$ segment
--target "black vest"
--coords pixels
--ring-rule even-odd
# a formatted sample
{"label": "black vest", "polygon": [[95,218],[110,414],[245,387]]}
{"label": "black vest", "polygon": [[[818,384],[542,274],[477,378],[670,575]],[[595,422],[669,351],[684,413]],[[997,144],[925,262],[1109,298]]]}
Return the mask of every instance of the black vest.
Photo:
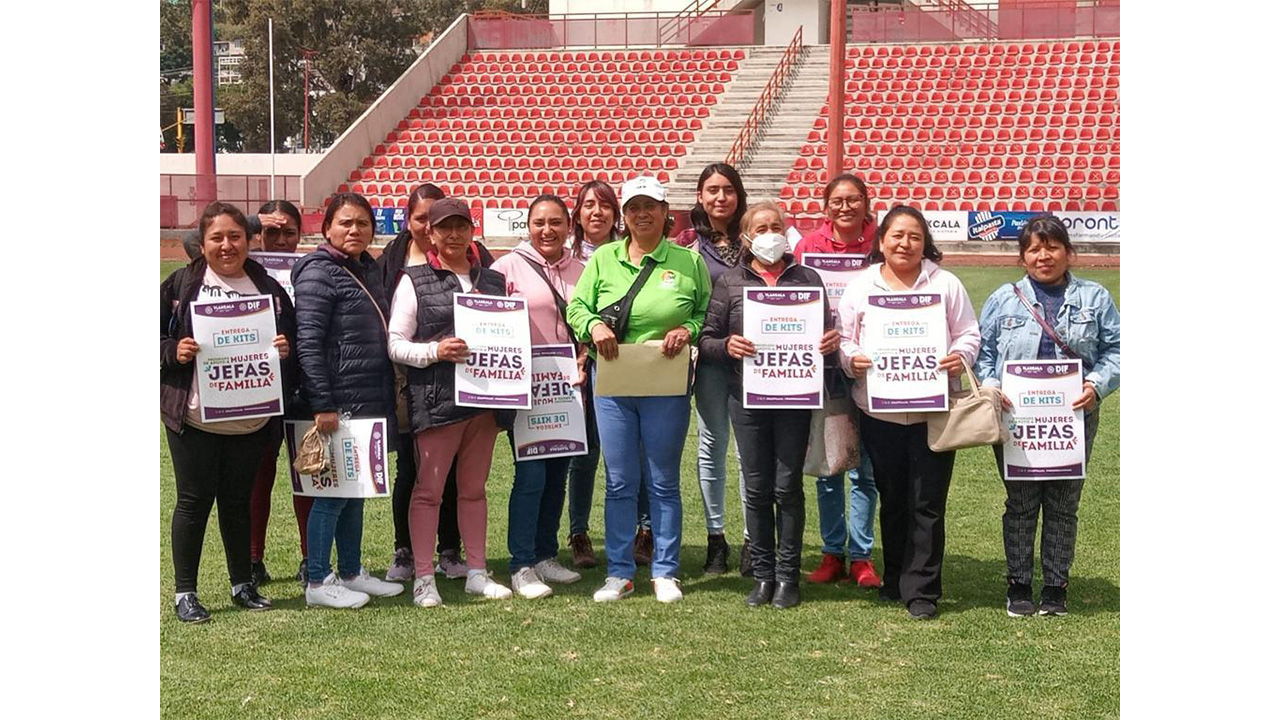
{"label": "black vest", "polygon": [[[454,406],[455,362],[439,361],[425,368],[408,368],[410,420],[415,433],[431,428],[462,421],[487,410],[477,408]],[[455,336],[453,303],[455,294],[463,291],[455,274],[447,269],[438,270],[427,264],[405,268],[403,272],[412,280],[418,305],[415,342],[429,342]],[[470,274],[474,294],[506,296],[505,276],[491,269],[473,266]]]}

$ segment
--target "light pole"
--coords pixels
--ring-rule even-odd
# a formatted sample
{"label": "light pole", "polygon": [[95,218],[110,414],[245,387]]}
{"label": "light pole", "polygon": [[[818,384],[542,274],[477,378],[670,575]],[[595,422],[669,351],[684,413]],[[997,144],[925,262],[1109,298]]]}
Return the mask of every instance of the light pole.
{"label": "light pole", "polygon": [[318,52],[304,48],[302,50],[304,62],[304,126],[303,130],[304,134],[304,152],[310,152],[309,133],[309,100],[310,92],[309,87],[310,65],[311,58],[319,54]]}

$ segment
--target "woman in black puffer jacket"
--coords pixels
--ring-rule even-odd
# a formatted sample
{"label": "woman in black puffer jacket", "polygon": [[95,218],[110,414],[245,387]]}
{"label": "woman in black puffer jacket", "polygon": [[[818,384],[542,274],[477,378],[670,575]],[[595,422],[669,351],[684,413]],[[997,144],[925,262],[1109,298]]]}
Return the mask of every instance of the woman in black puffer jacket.
{"label": "woman in black puffer jacket", "polygon": [[[387,355],[386,319],[388,307],[376,265],[366,250],[373,237],[373,212],[367,201],[359,195],[344,192],[331,199],[321,228],[327,242],[296,263],[292,271],[298,326],[298,359],[302,372],[302,393],[321,434],[337,431],[341,415],[385,418],[392,427],[395,416],[392,368]],[[372,578],[361,565],[363,498],[316,498],[307,522],[307,604],[352,609],[366,604],[371,596],[391,596],[403,591],[403,586]],[[338,574],[330,571],[330,549],[337,542]]]}
{"label": "woman in black puffer jacket", "polygon": [[[767,603],[781,609],[799,604],[799,578],[804,518],[802,471],[808,440],[812,410],[787,409],[744,409],[742,397],[742,360],[757,353],[753,344],[743,336],[744,287],[805,286],[822,289],[822,281],[816,271],[799,265],[787,248],[780,208],[770,201],[749,207],[742,221],[744,253],[738,265],[722,273],[714,285],[699,346],[701,361],[729,367],[729,412],[738,445],[745,482],[745,517],[750,536],[751,565],[756,583],[745,602],[753,608]],[[819,350],[833,359],[840,339],[828,306],[824,331]]]}

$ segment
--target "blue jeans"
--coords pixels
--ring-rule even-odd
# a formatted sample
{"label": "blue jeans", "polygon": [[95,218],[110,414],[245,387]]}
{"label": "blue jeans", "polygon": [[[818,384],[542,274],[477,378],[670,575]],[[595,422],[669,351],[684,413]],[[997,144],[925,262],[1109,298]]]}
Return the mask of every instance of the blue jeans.
{"label": "blue jeans", "polygon": [[314,500],[307,522],[307,572],[309,583],[321,583],[331,571],[330,561],[331,549],[336,541],[338,562],[338,575],[343,578],[354,577],[360,573],[364,498],[346,498],[322,497]]}
{"label": "blue jeans", "polygon": [[[596,422],[591,381],[582,386],[584,410],[588,433],[587,445],[588,451],[586,455],[573,456],[569,462],[568,501],[569,535],[588,534],[590,516],[593,500],[595,479],[600,457],[600,447],[598,427]],[[641,484],[638,494],[638,525],[646,529],[651,529],[649,501],[647,490]]]}
{"label": "blue jeans", "polygon": [[[725,526],[725,502],[727,471],[726,455],[730,445],[729,389],[734,370],[731,366],[702,363],[697,368],[695,388],[696,413],[699,435],[698,458],[699,478],[708,534],[723,534]],[[745,495],[745,477],[741,470],[741,460],[735,446],[734,451],[738,456],[740,497]]]}
{"label": "blue jeans", "polygon": [[860,466],[848,472],[849,484],[847,526],[844,493],[844,474],[840,474],[818,478],[816,483],[820,533],[823,541],[823,553],[843,556],[847,554],[850,560],[868,560],[873,546],[875,514],[878,495],[869,454],[860,440]]}
{"label": "blue jeans", "polygon": [[633,551],[637,512],[637,494],[640,486],[647,486],[652,510],[654,545],[651,573],[652,578],[675,577],[678,572],[682,525],[682,507],[680,491],[680,466],[690,415],[689,396],[635,397],[602,397],[597,395],[594,400],[602,451],[606,463],[605,542],[609,577],[634,578],[636,568]]}
{"label": "blue jeans", "polygon": [[559,522],[565,499],[566,481],[571,457],[540,460],[527,460],[515,462],[515,475],[508,507],[509,513],[507,543],[511,558],[509,566],[512,573],[547,559],[555,558],[558,552]]}

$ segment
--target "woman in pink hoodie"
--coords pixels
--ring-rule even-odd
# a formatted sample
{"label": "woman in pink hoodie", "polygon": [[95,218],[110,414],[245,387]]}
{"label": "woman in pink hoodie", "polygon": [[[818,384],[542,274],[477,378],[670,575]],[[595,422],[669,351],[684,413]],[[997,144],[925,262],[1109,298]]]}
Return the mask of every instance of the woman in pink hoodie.
{"label": "woman in pink hoodie", "polygon": [[[508,295],[526,298],[532,346],[573,344],[573,336],[565,320],[564,309],[584,268],[583,261],[573,256],[566,246],[571,224],[568,209],[561,199],[552,195],[540,195],[530,205],[528,219],[529,239],[495,262],[493,269],[505,275]],[[512,589],[523,597],[533,599],[548,596],[552,591],[548,583],[572,583],[580,579],[580,575],[561,566],[557,561],[559,524],[564,503],[570,457],[518,460],[513,440],[515,475],[509,505],[508,543],[511,559]]]}

